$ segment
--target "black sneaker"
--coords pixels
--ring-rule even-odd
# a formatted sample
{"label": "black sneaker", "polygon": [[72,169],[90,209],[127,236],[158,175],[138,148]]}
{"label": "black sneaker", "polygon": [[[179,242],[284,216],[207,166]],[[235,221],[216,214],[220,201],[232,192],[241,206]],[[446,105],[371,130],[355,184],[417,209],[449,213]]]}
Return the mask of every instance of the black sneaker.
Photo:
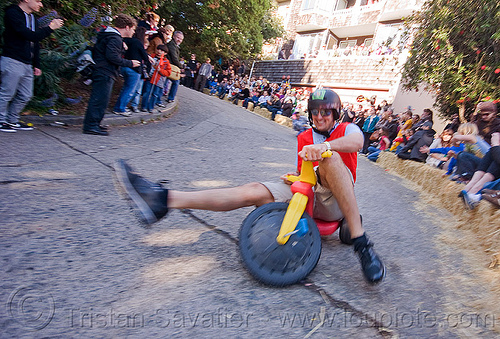
{"label": "black sneaker", "polygon": [[123,160],[118,160],[115,164],[115,170],[119,182],[139,212],[141,221],[146,224],[152,224],[156,222],[166,215],[168,211],[167,204],[168,190],[164,188],[159,184],[152,183],[139,175],[133,172],[132,168]]}
{"label": "black sneaker", "polygon": [[14,133],[17,131],[8,124],[6,123],[1,123],[0,126],[0,131],[3,132],[7,132]]}
{"label": "black sneaker", "polygon": [[17,122],[19,123],[7,123],[12,129],[17,130],[29,131],[34,129],[33,127],[22,122]]}
{"label": "black sneaker", "polygon": [[385,267],[380,259],[373,249],[373,244],[368,241],[365,245],[360,247],[359,249],[355,250],[359,258],[361,263],[361,267],[365,278],[369,283],[375,284],[380,282],[385,276]]}

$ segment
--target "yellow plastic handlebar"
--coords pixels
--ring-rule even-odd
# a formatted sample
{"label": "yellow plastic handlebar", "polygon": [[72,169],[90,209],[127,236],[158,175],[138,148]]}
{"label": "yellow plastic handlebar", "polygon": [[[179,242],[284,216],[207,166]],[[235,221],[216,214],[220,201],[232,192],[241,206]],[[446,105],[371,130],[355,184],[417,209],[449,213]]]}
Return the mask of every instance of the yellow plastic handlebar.
{"label": "yellow plastic handlebar", "polygon": [[[307,205],[308,199],[306,195],[297,192],[293,196],[290,202],[285,215],[278,235],[276,239],[281,246],[287,242],[291,234],[295,229],[305,210]],[[299,181],[308,183],[312,186],[316,185],[317,180],[312,161],[303,161],[300,176],[287,175],[287,179],[292,182]],[[332,156],[332,152],[329,150],[321,154],[323,158],[328,158]]]}
{"label": "yellow plastic handlebar", "polygon": [[[312,186],[316,185],[317,180],[314,171],[313,162],[309,161],[303,161],[302,166],[301,173],[299,176],[289,175],[287,177],[288,180],[292,182],[299,181],[305,182],[311,184]],[[322,158],[329,158],[332,156],[332,152],[329,150],[322,153]]]}

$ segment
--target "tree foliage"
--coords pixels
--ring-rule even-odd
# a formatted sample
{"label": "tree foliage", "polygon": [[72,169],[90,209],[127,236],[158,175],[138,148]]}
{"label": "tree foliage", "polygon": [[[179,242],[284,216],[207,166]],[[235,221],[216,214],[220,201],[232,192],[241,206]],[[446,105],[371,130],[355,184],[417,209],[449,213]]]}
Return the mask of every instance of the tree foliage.
{"label": "tree foliage", "polygon": [[225,58],[243,58],[253,57],[259,53],[264,39],[281,33],[274,27],[279,27],[268,15],[271,5],[269,0],[174,0],[168,0],[160,4],[156,12],[176,29],[185,32],[185,38],[180,52],[186,55],[191,52],[196,53],[201,61],[206,56],[212,57],[217,56]]}
{"label": "tree foliage", "polygon": [[496,100],[500,98],[500,2],[496,0],[428,0],[421,11],[410,18],[407,23],[413,28],[414,41],[411,47],[410,56],[405,65],[403,75],[403,82],[406,89],[416,89],[422,83],[428,84],[435,92],[437,96],[436,104],[442,116],[448,116],[460,112],[462,121],[472,113],[475,103],[481,100]]}

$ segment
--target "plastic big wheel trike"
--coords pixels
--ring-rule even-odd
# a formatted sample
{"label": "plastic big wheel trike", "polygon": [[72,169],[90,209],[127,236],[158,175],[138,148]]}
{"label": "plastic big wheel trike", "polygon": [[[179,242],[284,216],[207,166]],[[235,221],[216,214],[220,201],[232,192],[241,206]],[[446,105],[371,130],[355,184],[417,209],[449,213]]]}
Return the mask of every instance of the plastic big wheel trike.
{"label": "plastic big wheel trike", "polygon": [[[338,229],[341,242],[351,244],[350,234],[346,223],[342,220],[328,222],[312,218],[314,198],[313,188],[317,181],[312,162],[303,160],[300,176],[288,176],[288,180],[292,182],[291,188],[293,196],[289,204],[276,202],[263,205],[252,211],[245,219],[240,229],[239,240],[239,247],[243,263],[254,278],[265,284],[275,286],[284,286],[294,284],[306,278],[315,267],[321,255],[321,236],[331,235]],[[322,157],[331,157],[331,151],[323,152]]]}

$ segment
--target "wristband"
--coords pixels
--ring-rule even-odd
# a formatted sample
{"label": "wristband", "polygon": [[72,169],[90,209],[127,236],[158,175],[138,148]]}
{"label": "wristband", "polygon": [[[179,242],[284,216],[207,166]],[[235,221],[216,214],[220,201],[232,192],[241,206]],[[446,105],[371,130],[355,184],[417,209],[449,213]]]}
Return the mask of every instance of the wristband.
{"label": "wristband", "polygon": [[324,143],[327,147],[327,151],[331,151],[331,144],[327,141],[324,142]]}

